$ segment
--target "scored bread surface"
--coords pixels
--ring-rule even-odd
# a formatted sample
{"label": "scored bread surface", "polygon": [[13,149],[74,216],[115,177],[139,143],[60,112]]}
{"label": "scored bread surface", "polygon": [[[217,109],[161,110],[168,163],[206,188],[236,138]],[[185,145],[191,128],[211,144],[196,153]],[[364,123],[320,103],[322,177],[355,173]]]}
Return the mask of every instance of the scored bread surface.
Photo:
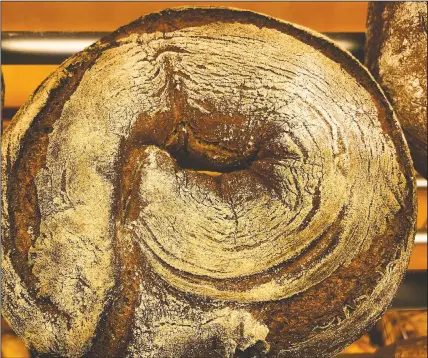
{"label": "scored bread surface", "polygon": [[[15,117],[2,138],[3,313],[14,329],[36,353],[68,357],[220,357],[262,355],[273,357],[330,357],[355,339],[373,324],[390,304],[408,264],[415,224],[415,186],[407,146],[390,106],[371,76],[349,55],[318,34],[251,12],[212,8],[191,8],[162,11],[137,20],[69,59],[43,83]],[[218,176],[207,175],[204,171],[220,172]]]}

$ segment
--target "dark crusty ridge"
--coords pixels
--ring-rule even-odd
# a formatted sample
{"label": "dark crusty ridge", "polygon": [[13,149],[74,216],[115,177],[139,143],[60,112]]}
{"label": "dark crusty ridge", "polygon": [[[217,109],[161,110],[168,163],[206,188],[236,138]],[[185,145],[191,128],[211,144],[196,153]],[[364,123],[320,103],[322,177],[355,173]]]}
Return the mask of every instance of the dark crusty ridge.
{"label": "dark crusty ridge", "polygon": [[[330,357],[363,333],[386,309],[394,295],[408,263],[415,222],[415,187],[407,146],[389,104],[370,75],[355,59],[316,33],[251,12],[216,8],[185,8],[149,15],[124,27],[69,60],[40,86],[18,114],[4,135],[3,158],[3,258],[4,313],[14,329],[36,352],[57,356],[118,357],[200,357],[260,354],[275,357]],[[200,170],[218,171],[219,176],[210,176]]]}
{"label": "dark crusty ridge", "polygon": [[416,170],[426,178],[427,173],[427,40],[428,23],[427,18],[427,2],[371,2],[368,9],[367,26],[366,56],[365,61],[367,66],[381,85],[391,102],[404,131],[409,146]]}

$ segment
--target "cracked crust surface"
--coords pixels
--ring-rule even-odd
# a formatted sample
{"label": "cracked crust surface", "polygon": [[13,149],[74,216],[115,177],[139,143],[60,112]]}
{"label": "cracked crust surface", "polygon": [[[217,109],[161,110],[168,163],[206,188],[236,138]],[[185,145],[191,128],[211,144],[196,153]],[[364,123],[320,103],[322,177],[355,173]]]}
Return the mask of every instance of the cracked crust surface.
{"label": "cracked crust surface", "polygon": [[428,23],[427,18],[427,2],[371,2],[368,9],[366,53],[366,64],[385,91],[391,102],[404,131],[409,145],[416,170],[426,178],[427,173],[427,40]]}
{"label": "cracked crust surface", "polygon": [[258,14],[235,10],[191,8],[152,14],[122,28],[67,61],[44,82],[18,113],[5,133],[2,150],[3,220],[3,311],[14,330],[38,353],[71,357],[191,357],[244,356],[255,349],[261,354],[272,357],[329,357],[363,333],[390,304],[408,263],[415,222],[415,187],[404,137],[388,104],[370,75],[350,56],[319,35]]}

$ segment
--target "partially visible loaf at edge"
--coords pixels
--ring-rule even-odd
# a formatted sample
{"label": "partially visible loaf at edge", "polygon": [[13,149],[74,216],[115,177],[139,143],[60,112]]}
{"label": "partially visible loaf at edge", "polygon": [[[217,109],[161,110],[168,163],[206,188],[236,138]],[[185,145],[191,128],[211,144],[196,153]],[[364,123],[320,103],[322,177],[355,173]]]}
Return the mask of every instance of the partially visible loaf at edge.
{"label": "partially visible loaf at edge", "polygon": [[410,149],[416,170],[426,178],[427,174],[427,25],[427,2],[374,2],[369,2],[367,24],[367,35],[365,55],[365,63],[384,90],[391,102],[405,133]]}
{"label": "partially visible loaf at edge", "polygon": [[[9,324],[34,352],[48,357],[127,358],[255,358],[321,358],[333,356],[369,329],[391,303],[409,262],[415,227],[415,182],[408,148],[391,106],[367,70],[355,59],[319,33],[252,12],[218,8],[184,8],[148,15],[122,28],[64,62],[39,88],[18,112],[2,137],[2,310]],[[202,171],[216,171],[221,175],[211,176]]]}

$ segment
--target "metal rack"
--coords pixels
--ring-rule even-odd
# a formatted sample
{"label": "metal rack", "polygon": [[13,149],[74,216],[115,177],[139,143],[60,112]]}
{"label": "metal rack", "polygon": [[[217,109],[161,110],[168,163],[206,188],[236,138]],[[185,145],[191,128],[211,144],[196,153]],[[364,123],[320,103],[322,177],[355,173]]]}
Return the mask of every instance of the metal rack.
{"label": "metal rack", "polygon": [[[2,32],[2,42],[1,46],[2,54],[2,64],[59,64],[67,58],[95,42],[110,33],[104,32]],[[365,37],[365,33],[338,33],[324,33],[325,36],[329,37],[351,53],[362,62],[364,54],[363,51],[364,47]]]}

